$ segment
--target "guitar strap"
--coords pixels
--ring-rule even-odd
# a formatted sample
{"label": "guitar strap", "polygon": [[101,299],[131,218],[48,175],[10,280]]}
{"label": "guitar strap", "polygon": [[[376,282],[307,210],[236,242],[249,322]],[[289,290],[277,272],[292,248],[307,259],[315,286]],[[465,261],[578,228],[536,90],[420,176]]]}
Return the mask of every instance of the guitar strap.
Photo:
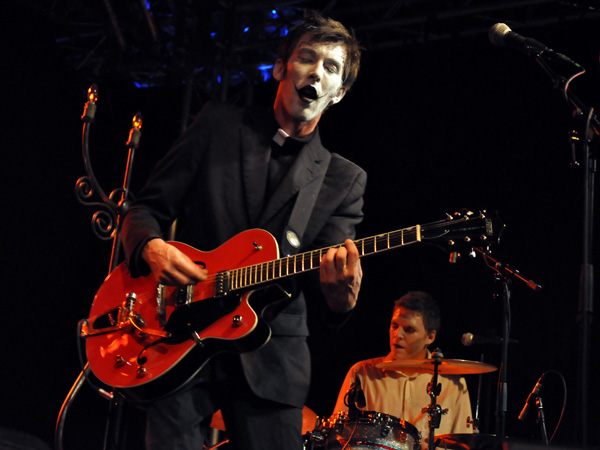
{"label": "guitar strap", "polygon": [[326,152],[321,164],[322,168],[320,175],[316,178],[307,186],[299,191],[292,213],[284,232],[281,251],[281,256],[290,256],[297,253],[302,245],[302,240],[308,221],[313,209],[327,171],[331,158],[331,154]]}

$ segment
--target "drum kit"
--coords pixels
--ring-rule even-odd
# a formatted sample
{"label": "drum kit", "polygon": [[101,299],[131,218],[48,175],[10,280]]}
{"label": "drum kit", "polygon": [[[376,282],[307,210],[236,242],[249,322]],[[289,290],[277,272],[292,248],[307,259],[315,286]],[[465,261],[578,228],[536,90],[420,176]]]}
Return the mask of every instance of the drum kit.
{"label": "drum kit", "polygon": [[[351,407],[349,412],[339,412],[326,419],[315,418],[315,429],[304,434],[304,450],[361,450],[366,449],[419,450],[423,448],[421,434],[414,425],[403,419],[379,412],[359,410]],[[427,388],[432,403],[424,409],[429,415],[430,435],[424,440],[429,449],[440,448],[466,450],[478,448],[493,449],[502,444],[492,435],[468,434],[449,434],[435,435],[435,429],[439,427],[442,411],[436,400],[439,390],[437,375],[464,375],[489,373],[498,369],[494,366],[486,363],[456,359],[444,359],[441,353],[434,352],[431,359],[397,360],[380,363],[377,367],[386,370],[399,370],[432,374],[432,381]]]}
{"label": "drum kit", "polygon": [[[423,441],[428,449],[438,448],[464,450],[482,449],[493,450],[502,448],[502,443],[495,435],[471,434],[448,434],[434,435],[435,430],[439,425],[442,413],[441,407],[435,402],[439,391],[433,388],[437,383],[437,375],[464,375],[488,373],[498,370],[495,366],[486,363],[457,359],[445,359],[437,349],[431,359],[397,360],[381,363],[376,366],[385,370],[398,370],[432,374],[432,381],[427,389],[432,403],[425,409],[429,415],[430,436],[424,440],[417,428],[406,420],[390,415],[374,411],[365,411],[354,408],[349,411],[339,412],[327,418],[318,417],[311,409],[305,406],[302,412],[303,419],[302,428],[305,450],[360,450],[375,449],[398,450],[420,450],[424,448]],[[212,418],[211,429],[226,431],[222,415],[219,410]],[[210,449],[215,449],[228,441],[224,441]]]}

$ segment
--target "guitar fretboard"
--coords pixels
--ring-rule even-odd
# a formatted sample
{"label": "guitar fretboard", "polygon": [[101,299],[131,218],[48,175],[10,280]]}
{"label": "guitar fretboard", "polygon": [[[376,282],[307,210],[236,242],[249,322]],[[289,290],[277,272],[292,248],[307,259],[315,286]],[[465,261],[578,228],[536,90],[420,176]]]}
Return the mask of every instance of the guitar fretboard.
{"label": "guitar fretboard", "polygon": [[[219,290],[225,292],[249,288],[262,284],[317,269],[322,258],[331,247],[327,247],[290,256],[258,264],[230,270],[219,274],[221,278],[218,282]],[[421,225],[416,225],[411,227],[354,241],[361,257],[401,247],[421,241]]]}

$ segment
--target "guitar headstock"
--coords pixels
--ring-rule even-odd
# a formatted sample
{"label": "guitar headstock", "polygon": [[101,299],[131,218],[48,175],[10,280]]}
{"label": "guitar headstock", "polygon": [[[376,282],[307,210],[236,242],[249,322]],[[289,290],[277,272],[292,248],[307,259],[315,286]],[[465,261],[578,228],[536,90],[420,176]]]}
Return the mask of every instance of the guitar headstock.
{"label": "guitar headstock", "polygon": [[469,251],[475,248],[489,247],[492,244],[498,244],[505,227],[498,215],[495,211],[489,214],[484,209],[477,214],[467,210],[462,210],[451,215],[447,213],[447,219],[422,226],[422,241],[428,243],[441,247],[451,252],[450,261],[455,262],[458,258],[461,251]]}

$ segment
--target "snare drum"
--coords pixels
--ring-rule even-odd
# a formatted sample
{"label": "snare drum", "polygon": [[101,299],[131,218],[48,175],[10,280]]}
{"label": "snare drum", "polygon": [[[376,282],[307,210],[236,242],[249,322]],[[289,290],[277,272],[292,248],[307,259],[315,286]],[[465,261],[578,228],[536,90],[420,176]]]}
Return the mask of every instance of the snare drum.
{"label": "snare drum", "polygon": [[406,421],[393,416],[372,411],[359,411],[354,413],[342,412],[335,414],[328,420],[322,424],[326,434],[325,445],[326,450],[340,449],[347,445],[345,449],[351,450],[369,449],[404,450],[420,450],[420,444],[421,434],[413,425]]}

